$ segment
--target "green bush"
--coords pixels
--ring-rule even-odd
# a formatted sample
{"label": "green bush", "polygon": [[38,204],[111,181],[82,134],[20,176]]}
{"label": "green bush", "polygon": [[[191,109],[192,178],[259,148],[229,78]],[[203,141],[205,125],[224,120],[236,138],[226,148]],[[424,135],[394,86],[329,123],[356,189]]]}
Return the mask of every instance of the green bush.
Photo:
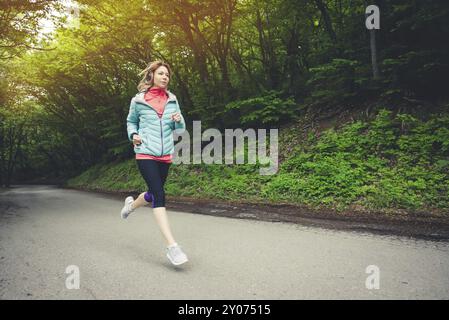
{"label": "green bush", "polygon": [[416,209],[425,207],[436,208],[447,208],[449,204],[448,170],[449,158],[448,146],[449,136],[449,116],[435,116],[427,122],[423,122],[407,114],[392,115],[391,111],[383,109],[371,123],[365,124],[359,121],[347,125],[338,132],[332,129],[325,132],[318,141],[305,152],[296,155],[284,162],[280,169],[280,174],[270,183],[263,188],[264,194],[283,194],[280,198],[319,205],[333,206],[342,209],[354,202],[370,208],[397,208]]}
{"label": "green bush", "polygon": [[239,124],[246,126],[253,126],[259,124],[268,125],[276,125],[285,121],[291,120],[296,114],[297,106],[293,98],[289,97],[285,99],[281,97],[282,93],[278,91],[271,90],[260,96],[243,100],[234,101],[226,105],[224,110],[225,114],[236,110],[240,113]]}
{"label": "green bush", "polygon": [[360,83],[364,78],[361,65],[358,61],[345,59],[333,59],[330,63],[324,64],[310,69],[310,77],[306,84],[309,88],[311,95],[307,98],[306,103],[313,105],[323,105],[328,104],[337,105],[340,103],[350,100],[355,97],[360,93]]}
{"label": "green bush", "polygon": [[[395,114],[383,108],[371,122],[355,121],[346,125],[339,130],[329,129],[317,137],[310,134],[296,151],[280,165],[278,173],[270,176],[261,176],[258,171],[260,164],[208,165],[204,164],[172,165],[166,184],[167,194],[172,196],[247,201],[280,201],[295,204],[304,204],[314,207],[325,207],[342,210],[351,205],[357,205],[369,209],[405,209],[412,210],[449,209],[449,115],[432,115],[428,121],[422,121],[408,114]],[[138,171],[134,159],[125,162],[93,167],[68,183],[72,185],[85,186],[94,189],[142,191],[147,188]],[[293,132],[280,132],[294,138]]]}

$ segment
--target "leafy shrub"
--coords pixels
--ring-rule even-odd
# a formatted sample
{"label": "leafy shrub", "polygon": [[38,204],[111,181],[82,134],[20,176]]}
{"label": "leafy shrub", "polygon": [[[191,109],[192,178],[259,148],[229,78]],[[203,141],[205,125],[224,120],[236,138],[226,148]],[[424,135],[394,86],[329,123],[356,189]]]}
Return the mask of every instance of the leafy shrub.
{"label": "leafy shrub", "polygon": [[449,116],[435,116],[427,122],[423,122],[406,113],[393,116],[391,111],[383,109],[371,123],[355,122],[346,126],[337,132],[332,129],[325,132],[320,139],[304,152],[294,156],[283,163],[277,176],[261,190],[264,195],[275,194],[281,199],[319,205],[332,206],[342,210],[352,203],[360,204],[370,208],[399,208],[416,209],[425,207],[444,208],[449,207],[449,128]]}
{"label": "leafy shrub", "polygon": [[361,65],[358,61],[345,59],[334,59],[329,63],[310,69],[310,77],[307,83],[311,92],[311,96],[305,101],[309,104],[314,105],[320,105],[329,104],[336,105],[342,102],[347,101],[355,97],[360,93],[359,89],[361,80],[365,79],[360,71],[361,69]]}
{"label": "leafy shrub", "polygon": [[240,115],[239,123],[244,126],[253,126],[261,123],[261,124],[269,126],[279,124],[296,116],[297,107],[292,96],[285,99],[281,97],[282,93],[278,91],[271,90],[260,96],[243,100],[239,100],[228,103],[225,107],[225,112],[230,112],[234,110],[238,110]]}

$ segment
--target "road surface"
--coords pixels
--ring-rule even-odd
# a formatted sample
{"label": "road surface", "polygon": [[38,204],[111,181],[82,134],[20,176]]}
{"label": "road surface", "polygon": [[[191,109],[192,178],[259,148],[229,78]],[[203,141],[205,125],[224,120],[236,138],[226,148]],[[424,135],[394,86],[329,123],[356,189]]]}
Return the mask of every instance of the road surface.
{"label": "road surface", "polygon": [[335,230],[329,230],[286,223],[278,223],[220,217],[168,210],[170,222],[175,238],[188,255],[190,262],[180,267],[171,266],[165,255],[165,244],[149,206],[140,208],[125,221],[118,217],[124,201],[112,196],[40,185],[26,185],[0,190],[0,299],[290,299],[449,299],[449,243]]}

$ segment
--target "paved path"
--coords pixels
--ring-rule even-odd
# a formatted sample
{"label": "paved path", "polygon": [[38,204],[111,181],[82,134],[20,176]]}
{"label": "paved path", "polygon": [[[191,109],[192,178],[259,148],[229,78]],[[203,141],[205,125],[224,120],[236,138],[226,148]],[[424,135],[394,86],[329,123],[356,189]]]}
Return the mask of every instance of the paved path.
{"label": "paved path", "polygon": [[[181,268],[172,267],[165,256],[165,244],[149,207],[140,208],[125,222],[118,217],[123,202],[110,196],[46,186],[16,186],[11,189],[0,189],[0,299],[313,299],[449,299],[449,243],[328,230],[284,223],[276,223],[209,216],[168,210],[170,221],[176,239],[191,260]],[[80,274],[80,289],[67,289],[65,280],[75,274],[65,272],[68,265],[78,266]],[[379,268],[379,289],[366,289],[366,279],[371,275],[365,272],[370,264]]]}

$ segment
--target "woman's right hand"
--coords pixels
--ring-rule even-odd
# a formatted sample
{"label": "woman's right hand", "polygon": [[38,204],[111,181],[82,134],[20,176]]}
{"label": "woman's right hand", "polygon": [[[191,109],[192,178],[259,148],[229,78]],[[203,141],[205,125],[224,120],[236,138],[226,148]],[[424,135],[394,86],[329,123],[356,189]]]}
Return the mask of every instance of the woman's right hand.
{"label": "woman's right hand", "polygon": [[139,145],[142,143],[141,137],[137,134],[134,134],[133,137],[133,142],[134,146]]}

